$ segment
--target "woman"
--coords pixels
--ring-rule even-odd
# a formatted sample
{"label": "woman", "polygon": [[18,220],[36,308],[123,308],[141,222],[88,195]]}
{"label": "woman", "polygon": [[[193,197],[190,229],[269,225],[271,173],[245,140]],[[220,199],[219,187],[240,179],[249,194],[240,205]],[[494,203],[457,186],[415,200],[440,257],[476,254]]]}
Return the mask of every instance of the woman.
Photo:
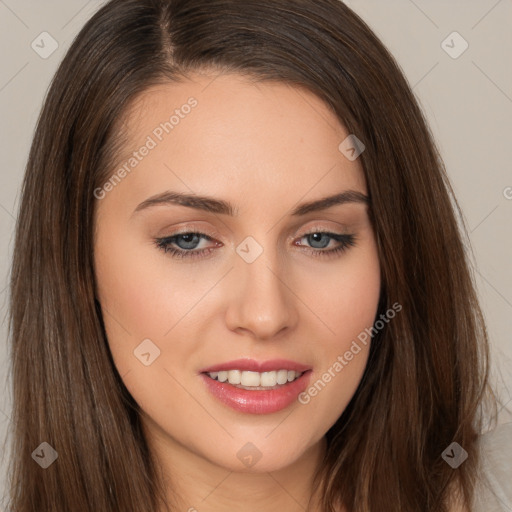
{"label": "woman", "polygon": [[427,124],[396,62],[363,21],[338,0],[300,1],[111,0],[87,23],[69,50],[54,79],[39,121],[26,171],[13,261],[11,323],[13,358],[15,435],[11,505],[13,511],[307,510],[312,511],[470,511],[479,465],[480,405],[492,396],[487,381],[487,337],[457,223],[458,208]]}

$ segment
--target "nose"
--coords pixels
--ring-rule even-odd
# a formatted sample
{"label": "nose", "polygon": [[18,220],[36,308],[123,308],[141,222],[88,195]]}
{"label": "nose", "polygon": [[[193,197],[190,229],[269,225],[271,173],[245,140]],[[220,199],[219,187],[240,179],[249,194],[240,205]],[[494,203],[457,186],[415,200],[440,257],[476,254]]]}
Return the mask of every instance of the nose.
{"label": "nose", "polygon": [[[265,340],[273,339],[283,331],[294,328],[298,320],[297,297],[293,291],[293,284],[289,283],[290,277],[290,272],[283,272],[283,262],[279,260],[276,250],[265,249],[263,253],[253,262],[249,263],[238,257],[231,275],[233,286],[226,314],[226,323],[231,330],[241,333],[247,332],[256,339]],[[268,255],[272,253],[272,258]]]}

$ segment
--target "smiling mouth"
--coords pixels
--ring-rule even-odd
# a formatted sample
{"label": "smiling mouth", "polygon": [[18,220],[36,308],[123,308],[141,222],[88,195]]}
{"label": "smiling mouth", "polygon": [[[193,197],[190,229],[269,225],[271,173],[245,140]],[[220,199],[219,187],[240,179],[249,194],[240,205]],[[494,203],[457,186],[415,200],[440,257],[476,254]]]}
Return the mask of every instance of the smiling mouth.
{"label": "smiling mouth", "polygon": [[253,414],[269,414],[277,412],[291,406],[296,400],[298,395],[305,390],[312,376],[312,368],[287,360],[277,360],[261,362],[244,359],[205,368],[200,372],[203,381],[210,393],[225,405],[239,412]]}
{"label": "smiling mouth", "polygon": [[237,388],[253,391],[260,390],[269,390],[278,389],[300,378],[306,372],[301,372],[293,370],[282,369],[277,371],[260,372],[235,370],[212,372],[205,372],[205,374],[213,380],[230,385]]}

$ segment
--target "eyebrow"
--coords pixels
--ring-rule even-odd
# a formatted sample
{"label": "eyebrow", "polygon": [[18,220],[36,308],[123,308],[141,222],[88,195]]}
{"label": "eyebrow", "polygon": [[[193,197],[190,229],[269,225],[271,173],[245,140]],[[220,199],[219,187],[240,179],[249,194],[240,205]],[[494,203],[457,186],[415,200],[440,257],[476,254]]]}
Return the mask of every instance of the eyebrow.
{"label": "eyebrow", "polygon": [[[212,213],[233,216],[238,215],[238,210],[229,202],[211,197],[193,194],[188,194],[171,191],[167,191],[151,197],[138,204],[132,215],[138,212],[155,206],[170,205],[178,205],[205,211]],[[302,216],[309,213],[324,210],[336,205],[351,203],[361,203],[369,205],[370,201],[368,196],[358,191],[352,190],[347,190],[340,193],[309,202],[303,203],[290,212],[292,216]]]}

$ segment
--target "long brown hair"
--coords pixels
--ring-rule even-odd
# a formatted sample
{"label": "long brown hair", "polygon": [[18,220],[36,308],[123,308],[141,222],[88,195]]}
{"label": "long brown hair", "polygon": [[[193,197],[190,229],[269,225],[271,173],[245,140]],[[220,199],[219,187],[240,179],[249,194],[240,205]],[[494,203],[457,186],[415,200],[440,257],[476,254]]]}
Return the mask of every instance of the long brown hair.
{"label": "long brown hair", "polygon": [[[151,85],[185,78],[190,71],[237,72],[261,81],[277,81],[307,88],[325,102],[351,134],[356,135],[367,147],[360,157],[366,179],[382,272],[382,290],[378,317],[396,302],[402,306],[402,312],[374,336],[364,376],[352,401],[327,434],[328,450],[318,476],[324,511],[335,511],[342,502],[351,512],[444,511],[455,480],[470,504],[478,465],[479,409],[488,389],[487,335],[461,233],[456,222],[461,214],[427,123],[397,63],[367,25],[340,0],[112,0],[105,4],[80,31],[56,73],[40,115],[27,164],[18,219],[12,270],[10,324],[14,401],[10,510],[17,512],[112,511],[154,511],[165,506],[164,489],[141,428],[137,405],[127,392],[110,356],[100,309],[96,301],[93,256],[95,189],[107,181],[123,141],[117,126],[131,101]],[[59,453],[58,461],[42,471],[30,455],[45,440]],[[471,455],[455,471],[441,457],[443,450],[455,440]]]}

